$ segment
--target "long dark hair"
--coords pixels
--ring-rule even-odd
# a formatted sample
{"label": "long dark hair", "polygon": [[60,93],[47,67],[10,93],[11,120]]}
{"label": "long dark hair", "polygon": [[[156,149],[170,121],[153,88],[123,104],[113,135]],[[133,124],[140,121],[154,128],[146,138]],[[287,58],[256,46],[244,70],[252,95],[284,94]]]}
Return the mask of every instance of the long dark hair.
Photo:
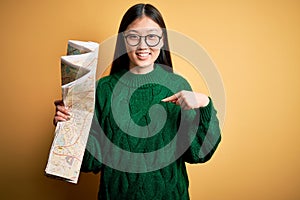
{"label": "long dark hair", "polygon": [[153,6],[149,4],[136,4],[127,10],[122,19],[120,25],[118,32],[118,36],[114,56],[114,60],[111,69],[110,74],[116,73],[124,69],[129,70],[130,61],[128,56],[126,52],[126,48],[124,38],[122,33],[126,30],[129,25],[136,19],[143,16],[147,16],[155,22],[162,28],[163,32],[163,39],[164,47],[160,49],[160,53],[155,63],[162,64],[169,67],[169,71],[173,71],[173,69],[169,47],[168,38],[165,24],[162,16],[160,12]]}

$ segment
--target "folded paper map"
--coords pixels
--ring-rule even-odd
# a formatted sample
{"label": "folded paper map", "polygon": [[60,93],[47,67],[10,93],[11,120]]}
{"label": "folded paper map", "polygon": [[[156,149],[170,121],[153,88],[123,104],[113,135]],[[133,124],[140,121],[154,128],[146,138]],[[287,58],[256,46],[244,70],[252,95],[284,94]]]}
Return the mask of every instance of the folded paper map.
{"label": "folded paper map", "polygon": [[80,169],[90,129],[94,111],[95,97],[96,72],[98,56],[99,44],[94,42],[86,42],[71,40],[68,43],[67,56],[61,56],[62,98],[65,106],[69,109],[71,116],[70,120],[65,122],[58,122],[55,132],[55,136],[50,151],[48,161],[45,171],[47,175],[68,181],[73,183],[77,183],[79,177]]}

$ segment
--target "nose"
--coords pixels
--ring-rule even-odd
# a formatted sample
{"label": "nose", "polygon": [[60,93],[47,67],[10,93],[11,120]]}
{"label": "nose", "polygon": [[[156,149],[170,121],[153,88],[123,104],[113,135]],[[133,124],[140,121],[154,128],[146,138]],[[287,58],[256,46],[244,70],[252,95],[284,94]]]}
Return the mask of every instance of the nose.
{"label": "nose", "polygon": [[145,40],[147,39],[145,37],[141,37],[141,40],[138,46],[138,49],[144,49],[148,48],[148,45],[147,45]]}

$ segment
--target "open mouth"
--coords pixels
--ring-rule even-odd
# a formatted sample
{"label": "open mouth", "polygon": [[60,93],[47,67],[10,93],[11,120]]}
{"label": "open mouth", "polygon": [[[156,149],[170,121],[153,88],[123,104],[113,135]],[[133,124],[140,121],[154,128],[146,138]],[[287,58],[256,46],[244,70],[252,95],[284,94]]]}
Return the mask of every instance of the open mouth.
{"label": "open mouth", "polygon": [[142,58],[146,58],[150,55],[152,54],[149,52],[138,52],[136,53],[137,57]]}

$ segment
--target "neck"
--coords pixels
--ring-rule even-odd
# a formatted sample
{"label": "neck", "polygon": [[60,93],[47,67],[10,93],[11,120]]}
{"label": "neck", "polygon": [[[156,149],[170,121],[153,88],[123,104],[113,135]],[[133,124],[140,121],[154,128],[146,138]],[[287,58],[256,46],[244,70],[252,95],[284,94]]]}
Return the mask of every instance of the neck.
{"label": "neck", "polygon": [[146,74],[152,71],[153,71],[154,67],[154,63],[151,64],[147,66],[136,66],[130,65],[130,69],[129,69],[131,73],[136,74]]}

